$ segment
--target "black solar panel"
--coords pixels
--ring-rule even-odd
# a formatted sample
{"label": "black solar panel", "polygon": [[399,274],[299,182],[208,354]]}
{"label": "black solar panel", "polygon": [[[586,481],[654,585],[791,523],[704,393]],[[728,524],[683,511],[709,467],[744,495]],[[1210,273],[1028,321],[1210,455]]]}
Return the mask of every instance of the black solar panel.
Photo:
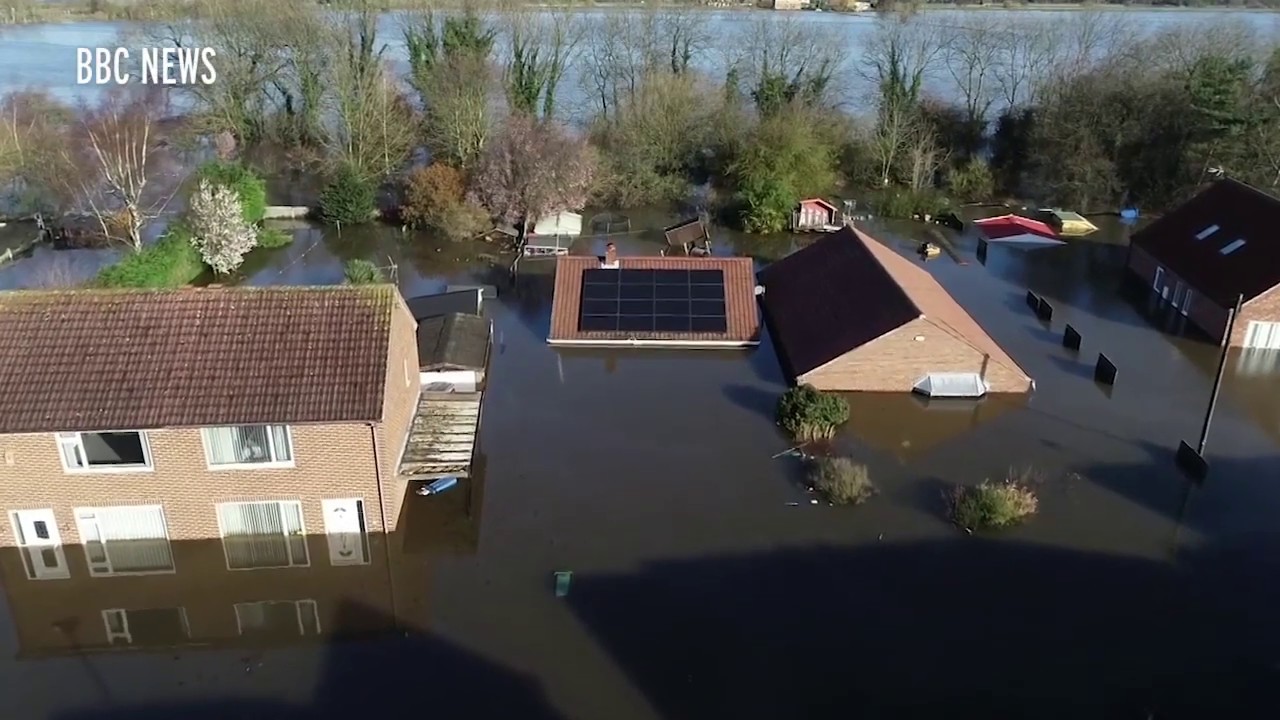
{"label": "black solar panel", "polygon": [[723,270],[675,270],[593,269],[584,271],[579,330],[585,332],[662,333],[727,333]]}

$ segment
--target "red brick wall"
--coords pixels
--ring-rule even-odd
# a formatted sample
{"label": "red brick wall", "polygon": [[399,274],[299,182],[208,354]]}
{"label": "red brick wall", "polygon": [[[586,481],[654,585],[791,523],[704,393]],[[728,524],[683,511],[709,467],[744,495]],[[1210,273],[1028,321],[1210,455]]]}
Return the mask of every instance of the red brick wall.
{"label": "red brick wall", "polygon": [[[821,390],[848,391],[907,392],[924,375],[931,372],[983,372],[983,353],[942,330],[925,319],[917,319],[899,329],[798,378],[798,384],[810,384]],[[987,365],[985,377],[992,392],[1027,392],[1031,384],[1022,374],[993,362]]]}
{"label": "red brick wall", "polygon": [[1231,346],[1243,346],[1250,321],[1267,322],[1280,322],[1280,285],[1265,292],[1244,305],[1233,331],[1231,341]]}

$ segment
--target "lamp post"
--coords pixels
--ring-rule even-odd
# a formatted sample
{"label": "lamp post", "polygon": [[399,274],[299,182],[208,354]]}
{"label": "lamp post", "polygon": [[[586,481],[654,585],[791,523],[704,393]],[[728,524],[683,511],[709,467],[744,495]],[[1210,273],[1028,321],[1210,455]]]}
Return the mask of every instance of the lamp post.
{"label": "lamp post", "polygon": [[1220,392],[1235,324],[1243,303],[1243,294],[1239,294],[1234,307],[1229,313],[1225,333],[1222,344],[1222,350],[1217,371],[1203,425],[1197,449],[1198,454],[1203,455],[1205,451],[1210,427]]}

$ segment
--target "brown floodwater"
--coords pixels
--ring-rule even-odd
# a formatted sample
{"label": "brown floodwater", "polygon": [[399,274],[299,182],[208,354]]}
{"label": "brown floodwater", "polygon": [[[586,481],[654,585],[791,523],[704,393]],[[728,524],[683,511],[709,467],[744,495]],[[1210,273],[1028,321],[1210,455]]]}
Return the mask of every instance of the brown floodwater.
{"label": "brown floodwater", "polygon": [[[1183,479],[1171,460],[1179,439],[1197,439],[1217,361],[1216,347],[1179,329],[1122,283],[1125,246],[1110,232],[1047,250],[992,247],[980,263],[973,236],[951,237],[962,265],[945,254],[926,266],[1038,382],[1034,395],[957,404],[923,402],[909,396],[850,396],[853,418],[834,444],[868,465],[879,496],[853,510],[812,502],[770,416],[784,381],[769,343],[752,352],[555,351],[546,345],[553,263],[528,262],[514,288],[506,283],[506,257],[484,244],[451,245],[383,228],[346,231],[301,230],[292,246],[251,256],[243,283],[339,283],[344,259],[363,256],[387,268],[407,296],[474,281],[500,284],[499,298],[486,304],[497,334],[482,436],[483,471],[448,494],[411,500],[399,534],[377,539],[370,566],[227,573],[216,541],[174,548],[182,571],[172,576],[36,582],[6,570],[0,657],[7,717],[79,720],[190,717],[334,718],[389,709],[451,718],[1274,717],[1277,709],[1280,474],[1280,381],[1274,356],[1233,353],[1208,448],[1211,475],[1199,486]],[[1033,469],[1041,510],[1029,524],[1001,533],[967,535],[942,515],[948,486],[1004,476],[1011,469]],[[715,248],[768,261],[803,245],[804,237],[745,238],[719,229]],[[102,610],[185,607],[185,621],[171,613],[138,614],[133,646],[107,645]],[[654,253],[665,213],[636,213],[631,234],[614,237],[623,253]],[[912,224],[869,224],[869,231],[910,257],[925,228]],[[14,287],[57,253],[43,247],[32,257],[0,270],[0,287]],[[1109,393],[1092,380],[1092,360],[1105,352],[1120,369]],[[1023,303],[1028,287],[1054,304],[1053,323],[1040,323]],[[235,604],[283,600],[247,631]],[[1084,336],[1078,355],[1059,344],[1067,321]],[[601,253],[605,238],[581,238],[574,252]],[[556,571],[574,572],[567,596],[553,592]]]}

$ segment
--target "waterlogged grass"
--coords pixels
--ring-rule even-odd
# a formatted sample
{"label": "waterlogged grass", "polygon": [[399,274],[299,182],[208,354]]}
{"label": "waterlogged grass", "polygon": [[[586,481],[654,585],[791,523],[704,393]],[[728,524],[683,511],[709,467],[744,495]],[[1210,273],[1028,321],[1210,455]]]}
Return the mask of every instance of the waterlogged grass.
{"label": "waterlogged grass", "polygon": [[789,390],[779,399],[776,410],[776,421],[797,443],[828,439],[834,436],[838,428],[849,420],[849,407],[847,402],[840,396],[823,393],[808,385],[803,385]]}
{"label": "waterlogged grass", "polygon": [[957,525],[969,530],[994,529],[1009,527],[1025,521],[1038,512],[1038,498],[1031,485],[1030,473],[1011,473],[1002,481],[986,480],[975,486],[958,486],[953,489],[949,498],[952,518]]}
{"label": "waterlogged grass", "polygon": [[813,461],[810,468],[809,479],[814,489],[830,502],[837,505],[859,505],[873,497],[877,492],[870,479],[868,468],[847,457],[820,457]]}
{"label": "waterlogged grass", "polygon": [[116,263],[101,270],[93,281],[93,286],[108,288],[176,288],[192,284],[206,269],[196,249],[192,246],[189,232],[183,227],[174,227],[158,241],[139,252],[129,254]]}

